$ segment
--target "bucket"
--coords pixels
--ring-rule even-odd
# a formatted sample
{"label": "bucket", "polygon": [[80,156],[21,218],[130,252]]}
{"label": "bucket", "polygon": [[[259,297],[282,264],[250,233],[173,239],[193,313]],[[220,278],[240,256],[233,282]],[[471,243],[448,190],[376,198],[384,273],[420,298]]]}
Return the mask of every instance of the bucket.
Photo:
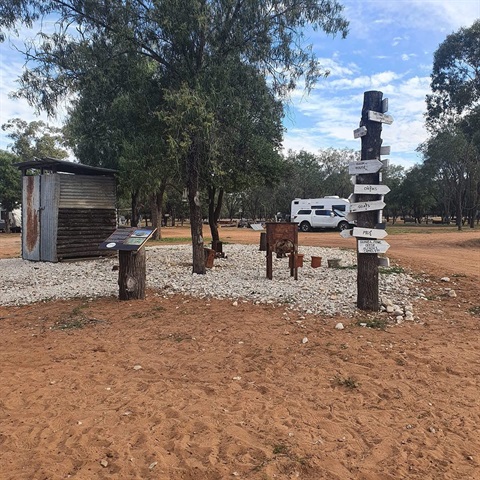
{"label": "bucket", "polygon": [[327,262],[329,268],[339,268],[341,260],[339,259],[328,259]]}
{"label": "bucket", "polygon": [[289,266],[290,268],[294,268],[303,267],[303,260],[304,254],[297,254],[291,253],[289,256]]}
{"label": "bucket", "polygon": [[317,268],[321,266],[321,263],[322,257],[316,256],[312,256],[311,259],[311,267],[313,268]]}

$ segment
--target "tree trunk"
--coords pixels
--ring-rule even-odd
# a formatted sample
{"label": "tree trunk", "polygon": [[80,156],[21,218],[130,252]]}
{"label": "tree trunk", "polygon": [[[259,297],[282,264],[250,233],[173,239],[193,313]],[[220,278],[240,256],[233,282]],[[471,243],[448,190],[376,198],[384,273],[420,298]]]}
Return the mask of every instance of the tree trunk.
{"label": "tree trunk", "polygon": [[215,197],[216,191],[215,187],[208,187],[209,203],[209,207],[208,211],[209,217],[208,219],[212,238],[212,249],[217,251],[217,246],[220,241],[219,235],[218,222],[220,215],[223,201],[224,191],[221,187],[218,193],[217,201],[215,203]]}
{"label": "tree trunk", "polygon": [[122,300],[145,299],[146,278],[146,255],[145,248],[141,247],[138,251],[119,251],[119,275],[118,279],[119,289],[119,299]]}
{"label": "tree trunk", "polygon": [[162,179],[161,183],[158,189],[155,193],[151,195],[150,200],[151,209],[152,215],[152,227],[157,229],[152,237],[154,240],[158,240],[162,238],[161,231],[162,222],[163,204],[163,200],[164,194],[167,184],[167,182]]}
{"label": "tree trunk", "polygon": [[200,173],[199,170],[199,161],[197,157],[197,152],[192,152],[187,163],[187,177],[188,197],[190,220],[192,243],[192,255],[193,273],[202,274],[206,273],[204,249],[203,228],[203,221],[201,209],[199,186]]}
{"label": "tree trunk", "polygon": [[[362,310],[379,311],[378,281],[378,255],[375,253],[357,253],[357,307]],[[362,137],[361,160],[365,160],[380,159],[380,155],[382,123],[368,120],[368,110],[381,112],[382,98],[384,93],[377,91],[369,91],[364,93],[364,101],[362,111],[362,117],[360,126],[366,125],[368,134]],[[374,228],[378,221],[378,211],[369,211],[365,212],[359,212],[357,216],[357,223],[358,227]],[[356,182],[359,184],[379,184],[379,172],[376,173],[357,175]],[[378,196],[374,195],[362,195],[358,201],[373,201],[378,200]]]}
{"label": "tree trunk", "polygon": [[131,192],[131,224],[132,228],[137,226],[139,221],[138,212],[138,202],[139,192],[140,191],[136,190]]}

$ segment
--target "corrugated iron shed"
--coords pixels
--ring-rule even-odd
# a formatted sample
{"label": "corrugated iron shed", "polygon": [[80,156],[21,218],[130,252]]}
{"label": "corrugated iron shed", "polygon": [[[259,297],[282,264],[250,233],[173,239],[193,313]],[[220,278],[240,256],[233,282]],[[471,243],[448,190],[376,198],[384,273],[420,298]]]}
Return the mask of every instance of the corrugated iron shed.
{"label": "corrugated iron shed", "polygon": [[29,260],[54,262],[62,260],[106,255],[104,251],[98,249],[98,245],[116,229],[116,195],[115,170],[101,168],[49,158],[44,158],[16,164],[23,174],[22,231],[22,257]]}

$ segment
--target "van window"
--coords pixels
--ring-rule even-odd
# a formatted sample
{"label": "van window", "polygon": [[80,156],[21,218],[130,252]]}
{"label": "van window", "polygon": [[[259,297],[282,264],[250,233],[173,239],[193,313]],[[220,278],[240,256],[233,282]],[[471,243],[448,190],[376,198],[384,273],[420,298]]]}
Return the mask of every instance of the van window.
{"label": "van window", "polygon": [[344,212],[346,211],[346,205],[342,204],[344,205],[332,205],[332,210],[336,210]]}
{"label": "van window", "polygon": [[321,209],[323,210],[317,210],[315,211],[315,215],[322,216],[330,216],[330,215],[332,211],[331,210],[327,210]]}
{"label": "van window", "polygon": [[315,209],[322,209],[326,208],[322,205],[315,205],[317,206],[313,206],[310,208]]}
{"label": "van window", "polygon": [[309,215],[311,214],[311,210],[309,209],[305,209],[303,210],[299,210],[296,215]]}

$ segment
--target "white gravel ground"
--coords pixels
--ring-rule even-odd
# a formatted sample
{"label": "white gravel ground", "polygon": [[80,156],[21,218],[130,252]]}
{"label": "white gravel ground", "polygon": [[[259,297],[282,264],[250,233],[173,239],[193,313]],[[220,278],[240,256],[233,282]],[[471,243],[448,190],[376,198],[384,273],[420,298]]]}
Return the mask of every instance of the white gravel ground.
{"label": "white gravel ground", "polygon": [[[200,297],[211,297],[236,300],[244,299],[259,303],[282,304],[297,310],[318,314],[335,315],[350,315],[355,311],[356,293],[356,268],[335,269],[327,267],[327,259],[340,258],[342,267],[354,267],[357,255],[352,251],[329,248],[301,247],[299,252],[304,254],[304,267],[299,269],[297,282],[289,275],[288,258],[273,259],[273,280],[267,280],[265,253],[259,251],[258,246],[229,244],[223,247],[227,258],[217,258],[213,269],[207,270],[206,275],[195,275],[191,273],[191,245],[183,245],[152,247],[147,248],[147,287],[159,290],[163,294],[183,293]],[[112,269],[119,261],[115,258],[64,263],[31,262],[18,259],[0,259],[0,305],[19,305],[54,299],[81,297],[96,297],[118,295],[118,272]],[[380,274],[380,294],[383,300],[387,298],[397,305],[409,305],[416,296],[416,283],[408,274]],[[315,269],[310,266],[310,256],[322,256],[322,266]]]}

